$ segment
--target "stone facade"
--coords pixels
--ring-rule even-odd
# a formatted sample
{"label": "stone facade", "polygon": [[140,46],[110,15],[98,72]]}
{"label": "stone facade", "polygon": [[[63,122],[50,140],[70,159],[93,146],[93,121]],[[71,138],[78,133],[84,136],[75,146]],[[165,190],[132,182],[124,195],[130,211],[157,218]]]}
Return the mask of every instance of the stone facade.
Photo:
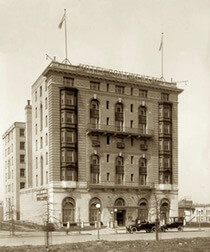
{"label": "stone facade", "polygon": [[[22,219],[39,222],[44,221],[46,217],[39,210],[44,207],[48,207],[51,221],[63,223],[68,222],[82,222],[88,225],[94,223],[99,217],[105,225],[116,222],[120,225],[124,225],[136,219],[153,221],[156,217],[155,210],[158,205],[161,220],[166,221],[171,216],[178,216],[178,110],[178,94],[182,91],[176,87],[176,83],[171,83],[144,76],[136,75],[117,71],[101,69],[88,66],[74,66],[53,62],[45,70],[32,87],[32,185],[21,191],[20,203]],[[167,114],[165,110],[160,112],[162,106],[170,110],[169,115],[160,117],[160,113]],[[33,212],[29,212],[28,205],[33,206]],[[40,193],[45,190],[46,195],[41,198]],[[162,131],[161,126],[169,132]],[[159,165],[161,157],[163,164]],[[95,207],[100,204],[99,210]]]}

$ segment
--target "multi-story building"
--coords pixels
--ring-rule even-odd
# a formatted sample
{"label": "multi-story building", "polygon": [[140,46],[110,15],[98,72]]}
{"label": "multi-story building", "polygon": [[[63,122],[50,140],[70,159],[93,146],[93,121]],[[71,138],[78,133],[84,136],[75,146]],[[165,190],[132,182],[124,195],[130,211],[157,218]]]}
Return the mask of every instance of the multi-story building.
{"label": "multi-story building", "polygon": [[3,209],[4,209],[3,205],[3,201],[0,201],[0,221],[3,221]]}
{"label": "multi-story building", "polygon": [[5,181],[4,214],[4,219],[9,220],[13,218],[18,220],[20,217],[19,190],[25,188],[26,184],[26,147],[25,126],[25,122],[16,122],[3,134],[4,158],[4,167]]}
{"label": "multi-story building", "polygon": [[75,222],[79,220],[85,223],[95,223],[99,209],[101,221],[105,224],[114,220],[123,225],[137,218],[144,220],[154,220],[157,207],[159,209],[162,220],[167,221],[169,216],[178,216],[178,99],[178,95],[183,91],[177,88],[176,83],[159,80],[151,77],[83,65],[76,66],[64,64],[53,61],[44,71],[32,87],[32,169],[31,174],[32,180],[27,189],[21,190],[21,213],[23,218],[39,222],[46,216],[46,209],[49,208],[50,217],[52,221],[67,222]]}

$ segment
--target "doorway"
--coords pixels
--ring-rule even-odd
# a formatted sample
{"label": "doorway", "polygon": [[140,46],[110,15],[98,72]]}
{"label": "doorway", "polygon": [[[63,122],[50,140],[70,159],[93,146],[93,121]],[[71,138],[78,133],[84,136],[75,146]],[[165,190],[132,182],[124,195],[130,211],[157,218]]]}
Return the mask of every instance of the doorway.
{"label": "doorway", "polygon": [[116,214],[117,225],[120,226],[124,226],[125,224],[126,210],[118,210]]}

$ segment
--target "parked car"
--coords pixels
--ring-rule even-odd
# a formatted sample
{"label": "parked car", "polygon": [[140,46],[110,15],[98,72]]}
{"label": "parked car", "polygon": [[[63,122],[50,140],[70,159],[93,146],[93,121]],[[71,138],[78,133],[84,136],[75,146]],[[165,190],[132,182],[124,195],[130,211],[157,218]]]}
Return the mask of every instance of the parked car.
{"label": "parked car", "polygon": [[126,230],[130,233],[135,233],[135,232],[143,230],[147,232],[154,232],[156,228],[155,225],[155,223],[151,223],[146,221],[138,223],[138,222],[137,220],[135,224],[133,224],[126,226]]}
{"label": "parked car", "polygon": [[184,222],[184,218],[182,217],[172,217],[168,219],[170,220],[169,223],[166,224],[161,226],[160,229],[160,230],[164,232],[170,229],[178,229],[178,231],[183,231]]}

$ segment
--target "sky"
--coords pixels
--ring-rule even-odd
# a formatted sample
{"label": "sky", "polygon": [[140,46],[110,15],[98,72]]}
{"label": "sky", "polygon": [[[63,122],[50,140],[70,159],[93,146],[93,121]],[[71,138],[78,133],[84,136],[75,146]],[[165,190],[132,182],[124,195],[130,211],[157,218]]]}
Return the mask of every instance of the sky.
{"label": "sky", "polygon": [[[0,112],[1,116],[0,131],[1,136],[15,121],[24,121],[26,100],[31,99],[31,86],[51,61],[45,59],[47,54],[61,62],[65,59],[64,29],[57,29],[66,8],[67,12],[68,58],[73,65],[86,64],[157,77],[161,77],[161,55],[159,49],[162,31],[164,35],[163,47],[164,51],[164,78],[169,81],[173,78],[179,88],[185,89],[179,97],[179,199],[187,198],[199,203],[210,203],[210,122],[209,118],[210,98],[210,9],[210,0],[204,0],[65,0],[0,0],[0,91]],[[2,142],[0,146],[0,200],[3,200],[4,187]],[[185,84],[185,80],[189,82]]]}

